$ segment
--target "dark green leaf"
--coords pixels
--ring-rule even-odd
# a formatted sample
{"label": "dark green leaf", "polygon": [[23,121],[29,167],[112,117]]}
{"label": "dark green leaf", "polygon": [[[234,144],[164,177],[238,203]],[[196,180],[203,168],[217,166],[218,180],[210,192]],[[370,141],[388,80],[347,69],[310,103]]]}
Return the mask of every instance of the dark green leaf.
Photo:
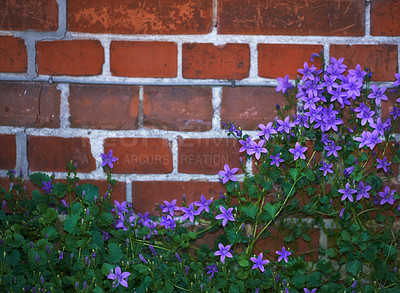
{"label": "dark green leaf", "polygon": [[346,267],[348,271],[349,272],[355,276],[357,276],[360,272],[362,268],[362,261],[357,259],[352,259],[354,260],[350,260],[346,263]]}
{"label": "dark green leaf", "polygon": [[30,175],[29,176],[32,182],[36,185],[40,187],[44,187],[43,182],[44,180],[47,184],[51,177],[43,173],[37,172],[39,173],[34,173]]}
{"label": "dark green leaf", "polygon": [[239,205],[239,209],[249,217],[254,219],[257,214],[258,210],[258,207],[252,202],[248,202],[246,203],[245,203],[240,206]]}

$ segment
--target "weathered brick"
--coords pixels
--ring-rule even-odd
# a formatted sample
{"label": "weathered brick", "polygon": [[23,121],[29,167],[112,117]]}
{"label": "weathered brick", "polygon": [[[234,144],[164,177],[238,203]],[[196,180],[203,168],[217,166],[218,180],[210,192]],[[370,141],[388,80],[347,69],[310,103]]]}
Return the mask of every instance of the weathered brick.
{"label": "weathered brick", "polygon": [[229,164],[230,168],[239,167],[239,173],[241,173],[240,160],[241,155],[239,152],[240,144],[235,139],[221,138],[189,139],[178,138],[178,172],[182,173],[203,174],[214,174],[216,177],[218,172],[224,169],[224,165]]}
{"label": "weathered brick", "polygon": [[271,35],[315,35],[338,36],[360,36],[364,34],[365,7],[365,0],[353,0],[335,1],[325,0],[317,1],[309,0],[301,1],[285,0],[281,1],[265,0],[253,0],[249,1],[237,0],[220,0],[218,3],[218,33],[223,34]]}
{"label": "weathered brick", "polygon": [[96,75],[101,74],[104,61],[104,50],[99,40],[79,40],[63,41],[45,41],[37,43],[36,47],[37,51],[37,58],[38,74],[54,75],[75,75],[79,76],[84,75]]}
{"label": "weathered brick", "polygon": [[176,43],[168,42],[138,42],[112,41],[110,47],[110,65],[112,74],[116,76],[141,77],[176,77],[177,73],[177,47]]}
{"label": "weathered brick", "polygon": [[248,44],[227,44],[223,46],[215,46],[210,43],[184,43],[182,50],[182,65],[183,77],[188,78],[194,78],[205,79],[209,78],[222,79],[242,79],[249,76],[250,60],[250,50]]}
{"label": "weathered brick", "polygon": [[400,17],[399,19],[400,11],[400,2],[395,0],[372,0],[371,3],[371,27],[370,29],[371,35],[388,36],[400,36]]}
{"label": "weathered brick", "polygon": [[90,172],[96,169],[96,163],[91,152],[91,147],[89,139],[80,137],[68,138],[55,137],[37,136],[28,136],[28,155],[29,167],[31,171],[46,171],[65,172],[67,163],[73,160],[77,165],[78,172]]}
{"label": "weathered brick", "polygon": [[[260,77],[271,78],[284,77],[289,73],[289,78],[294,79],[300,74],[296,71],[300,68],[303,68],[304,63],[306,60],[310,66],[312,62],[311,62],[310,58],[313,53],[319,54],[323,48],[321,45],[309,45],[287,44],[258,44],[258,74]],[[319,58],[315,58],[313,63],[318,69],[322,66]]]}
{"label": "weathered brick", "polygon": [[0,82],[0,98],[1,102],[0,111],[0,125],[43,128],[41,127],[55,128],[59,127],[60,103],[60,94],[55,85],[50,85],[46,83],[20,82]]}
{"label": "weathered brick", "polygon": [[54,31],[58,29],[58,5],[56,0],[34,0],[26,1],[6,0],[2,0],[0,7],[0,30],[5,30],[22,31],[26,30],[47,31]]}
{"label": "weathered brick", "polygon": [[0,157],[0,169],[6,170],[10,169],[14,169],[16,165],[16,140],[15,135],[9,134],[0,134],[0,150],[1,148]]}
{"label": "weathered brick", "polygon": [[171,144],[167,139],[157,138],[138,138],[126,137],[124,138],[108,138],[104,140],[104,152],[108,153],[112,148],[113,152],[113,156],[118,158],[118,161],[114,163],[113,173],[118,173],[156,174],[171,173],[173,168],[173,162]]}
{"label": "weathered brick", "polygon": [[144,126],[150,128],[157,128],[166,130],[187,131],[203,131],[210,130],[212,126],[213,109],[212,104],[212,92],[211,88],[197,87],[144,87],[143,116]]}
{"label": "weathered brick", "polygon": [[116,130],[125,129],[137,129],[138,108],[139,92],[139,88],[134,86],[106,85],[91,85],[71,84],[70,89],[69,102],[71,127],[78,128],[88,128]]}
{"label": "weathered brick", "polygon": [[27,53],[25,44],[23,39],[19,38],[15,38],[11,36],[2,36],[0,39],[0,72],[14,72],[12,73],[25,72],[27,69]]}
{"label": "weathered brick", "polygon": [[218,198],[219,194],[224,188],[222,184],[218,182],[196,181],[183,182],[177,181],[132,181],[132,198],[133,208],[137,211],[143,213],[148,212],[152,215],[156,215],[156,204],[163,204],[164,200],[170,201],[177,198],[177,205],[182,207],[183,196],[185,196],[187,205],[195,201],[199,201],[202,193],[208,199],[212,198],[215,200]]}
{"label": "weathered brick", "polygon": [[91,1],[69,0],[67,4],[68,30],[72,31],[96,33],[137,34],[205,34],[211,32],[212,28],[212,0],[194,0],[190,1],[180,0],[171,0],[155,1],[141,0],[135,1],[115,0],[111,1],[105,0]]}
{"label": "weathered brick", "polygon": [[238,87],[234,88],[230,87],[224,87],[223,91],[221,109],[221,121],[226,123],[235,122],[235,126],[248,130],[258,130],[258,125],[261,123],[265,125],[269,122],[273,122],[277,114],[275,107],[276,104],[281,105],[286,104],[284,95],[276,92],[275,88],[263,87]]}
{"label": "weathered brick", "polygon": [[394,75],[397,71],[398,64],[397,60],[398,56],[397,51],[398,49],[396,45],[382,44],[384,45],[331,45],[330,50],[331,56],[338,58],[345,57],[344,64],[348,65],[348,69],[355,68],[358,63],[362,67],[368,67],[373,72],[372,79],[374,81],[390,81],[394,80]]}

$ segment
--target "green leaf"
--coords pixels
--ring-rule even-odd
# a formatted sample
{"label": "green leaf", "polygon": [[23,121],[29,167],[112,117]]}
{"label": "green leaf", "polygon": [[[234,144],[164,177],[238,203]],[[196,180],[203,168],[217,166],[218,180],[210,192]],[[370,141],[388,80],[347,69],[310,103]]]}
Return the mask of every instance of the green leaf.
{"label": "green leaf", "polygon": [[167,281],[166,281],[162,292],[171,293],[174,291],[174,286],[170,283]]}
{"label": "green leaf", "polygon": [[238,182],[236,182],[229,180],[226,184],[225,186],[228,192],[231,193],[235,188],[239,188],[239,186],[240,186]]}
{"label": "green leaf", "polygon": [[102,235],[99,231],[95,231],[92,235],[92,239],[91,248],[94,249],[98,248],[102,248],[104,244],[104,240]]}
{"label": "green leaf", "polygon": [[267,173],[270,178],[275,182],[280,178],[281,178],[282,173],[281,173],[280,169],[276,168],[274,168],[269,172]]}
{"label": "green leaf", "polygon": [[347,230],[343,230],[341,233],[341,235],[342,239],[346,241],[350,241],[351,240],[351,236],[349,232]]}
{"label": "green leaf", "polygon": [[295,191],[296,193],[296,188],[292,185],[295,183],[284,182],[282,185],[282,187],[286,196],[290,196],[294,195]]}
{"label": "green leaf", "polygon": [[142,274],[143,274],[147,275],[149,272],[149,267],[141,263],[134,265],[135,270]]}
{"label": "green leaf", "polygon": [[34,173],[30,175],[29,176],[32,182],[36,185],[40,187],[44,187],[43,182],[44,181],[47,183],[50,179],[51,177],[46,174],[39,172],[38,173]]}
{"label": "green leaf", "polygon": [[6,254],[6,263],[7,261],[9,265],[13,267],[14,266],[15,266],[19,263],[20,259],[20,254],[18,250],[17,249],[13,249],[11,252]]}
{"label": "green leaf", "polygon": [[77,226],[79,216],[75,214],[70,214],[64,222],[64,230],[72,234],[78,234],[80,229]]}
{"label": "green leaf", "polygon": [[85,194],[84,199],[86,203],[90,203],[94,202],[94,197],[99,195],[99,189],[98,187],[91,184],[83,184],[85,185],[80,185],[77,187],[76,192],[77,196],[83,197],[82,196],[84,190],[85,192]]}
{"label": "green leaf", "polygon": [[331,258],[335,258],[337,255],[337,254],[333,248],[329,248],[327,251],[327,256]]}
{"label": "green leaf", "polygon": [[252,202],[249,202],[245,203],[240,206],[239,207],[240,210],[249,217],[253,219],[254,219],[257,214],[258,210],[258,207]]}
{"label": "green leaf", "polygon": [[266,203],[263,208],[267,213],[271,219],[274,219],[276,213],[279,209],[280,207],[280,203],[270,204],[271,203]]}
{"label": "green leaf", "polygon": [[107,263],[103,263],[102,267],[102,271],[103,275],[107,275],[110,274],[110,270],[111,271],[112,269],[113,271],[115,266],[111,264]]}
{"label": "green leaf", "polygon": [[270,191],[272,188],[272,182],[270,181],[263,181],[261,184],[264,190],[266,191]]}
{"label": "green leaf", "polygon": [[241,254],[239,258],[239,261],[238,262],[241,267],[245,267],[249,266],[249,262],[247,258],[247,256],[244,252],[244,254]]}
{"label": "green leaf", "polygon": [[40,224],[47,225],[53,223],[57,218],[57,211],[53,208],[47,208],[44,214],[41,215],[38,220]]}
{"label": "green leaf", "polygon": [[310,242],[311,240],[311,236],[308,234],[307,233],[303,233],[302,235],[302,239],[307,242]]}
{"label": "green leaf", "polygon": [[296,168],[292,168],[289,170],[289,174],[293,179],[295,181],[300,173],[300,170]]}
{"label": "green leaf", "polygon": [[38,203],[44,202],[48,202],[47,201],[46,197],[37,190],[34,190],[31,195],[33,200],[34,201]]}
{"label": "green leaf", "polygon": [[357,259],[352,259],[354,260],[350,260],[346,263],[346,267],[348,271],[349,272],[355,276],[357,276],[360,272],[362,268],[362,261],[361,261]]}
{"label": "green leaf", "polygon": [[108,246],[109,252],[107,257],[109,262],[114,263],[116,264],[120,262],[120,261],[123,257],[122,251],[119,245],[115,243],[110,243]]}
{"label": "green leaf", "polygon": [[56,183],[52,189],[53,192],[57,197],[62,198],[67,194],[67,185],[62,183]]}
{"label": "green leaf", "polygon": [[306,177],[309,181],[313,181],[315,180],[315,176],[314,172],[310,169],[306,169],[304,172],[304,173]]}

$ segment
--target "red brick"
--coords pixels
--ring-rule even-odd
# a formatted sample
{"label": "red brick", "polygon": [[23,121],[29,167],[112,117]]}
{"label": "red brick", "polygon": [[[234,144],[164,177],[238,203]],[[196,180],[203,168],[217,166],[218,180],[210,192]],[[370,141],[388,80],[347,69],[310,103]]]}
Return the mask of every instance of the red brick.
{"label": "red brick", "polygon": [[197,87],[144,87],[143,116],[144,126],[150,128],[157,128],[165,130],[188,131],[202,131],[211,130],[212,126],[213,109],[212,104],[212,92],[211,88]]}
{"label": "red brick", "polygon": [[312,229],[307,232],[311,237],[311,241],[309,242],[304,241],[301,237],[293,242],[288,243],[284,241],[284,237],[288,235],[283,233],[291,232],[288,229],[283,231],[279,230],[279,231],[275,228],[272,227],[267,229],[272,235],[269,237],[262,239],[258,239],[255,244],[255,248],[253,252],[258,255],[259,251],[264,251],[269,250],[269,253],[266,254],[270,260],[277,260],[278,256],[275,251],[281,250],[284,245],[286,250],[290,250],[292,252],[292,256],[295,257],[304,255],[306,261],[317,260],[318,258],[318,253],[320,245],[319,243],[320,231],[317,229]]}
{"label": "red brick", "polygon": [[[270,78],[285,77],[287,73],[291,79],[296,79],[299,74],[297,70],[304,67],[302,66],[306,60],[310,66],[311,62],[310,58],[313,53],[319,54],[323,48],[321,45],[309,45],[287,44],[258,44],[258,75],[261,77]],[[314,58],[315,63],[314,64],[317,68],[321,68],[321,63],[319,58]]]}
{"label": "red brick", "polygon": [[371,3],[371,30],[370,28],[371,35],[388,36],[400,36],[400,20],[399,16],[400,14],[400,2],[395,0],[372,0]]}
{"label": "red brick", "polygon": [[227,164],[231,167],[229,168],[238,167],[241,169],[240,159],[241,155],[239,152],[240,144],[235,139],[221,138],[189,139],[178,138],[178,172],[182,173],[203,174],[212,174],[216,176],[218,172],[224,169],[224,165]]}
{"label": "red brick", "polygon": [[394,75],[397,71],[397,59],[398,57],[396,45],[390,45],[384,44],[382,45],[331,45],[330,50],[331,56],[338,58],[345,57],[344,64],[348,65],[348,69],[354,69],[358,63],[362,68],[367,67],[373,72],[372,79],[374,81],[394,81]]}
{"label": "red brick", "polygon": [[58,5],[56,0],[32,0],[28,1],[6,0],[2,0],[0,7],[0,30],[14,30],[22,31],[26,30],[47,31],[56,31],[58,28]]}
{"label": "red brick", "polygon": [[44,127],[51,128],[58,128],[60,124],[59,120],[60,110],[60,94],[55,84],[51,85],[46,83],[20,82],[0,82],[0,98],[1,102],[0,111],[0,125],[27,127],[33,127],[40,128]]}
{"label": "red brick", "polygon": [[140,213],[148,212],[153,215],[157,214],[155,209],[157,204],[163,204],[164,200],[170,201],[177,198],[177,205],[182,206],[183,195],[185,195],[187,206],[191,203],[200,199],[201,193],[208,199],[218,199],[220,191],[224,189],[223,185],[218,182],[196,181],[183,182],[175,181],[132,181],[132,198],[133,208]]}
{"label": "red brick", "polygon": [[138,107],[138,96],[139,88],[134,86],[104,85],[91,85],[71,84],[70,89],[69,102],[71,127],[78,128],[84,128],[107,129],[115,130],[126,129],[137,129]]}
{"label": "red brick", "polygon": [[11,36],[2,36],[0,39],[0,72],[11,72],[15,73],[22,72],[26,72],[27,68],[27,53],[25,45],[24,40],[20,38],[15,38]]}
{"label": "red brick", "polygon": [[166,42],[136,42],[112,41],[110,47],[110,55],[111,71],[114,76],[143,77],[177,77],[177,48],[176,43]]}
{"label": "red brick", "polygon": [[0,134],[0,150],[1,148],[0,157],[0,169],[6,170],[10,169],[14,169],[16,165],[16,142],[15,135],[7,134]]}
{"label": "red brick", "polygon": [[124,138],[108,138],[104,140],[104,152],[108,153],[112,148],[113,152],[113,156],[118,158],[118,161],[114,164],[113,173],[126,173],[149,174],[158,174],[171,173],[173,168],[173,162],[171,144],[167,139],[157,138],[136,138],[126,137]]}
{"label": "red brick", "polygon": [[248,44],[227,44],[223,46],[215,46],[210,43],[205,43],[201,44],[195,43],[184,43],[182,50],[182,63],[183,77],[188,78],[194,78],[205,79],[209,78],[220,79],[242,79],[249,76],[250,60],[250,50]]}
{"label": "red brick", "polygon": [[74,40],[70,41],[47,41],[39,42],[36,47],[37,51],[37,60],[38,74],[55,75],[75,75],[79,76],[84,75],[96,75],[101,74],[104,61],[104,50],[99,40]]}
{"label": "red brick", "polygon": [[29,169],[32,171],[49,171],[62,172],[66,171],[66,164],[72,160],[77,164],[78,172],[90,172],[96,169],[96,162],[92,155],[90,142],[88,138],[77,137],[71,138],[36,136],[28,136],[28,153]]}
{"label": "red brick", "polygon": [[351,0],[337,1],[323,0],[319,1],[307,0],[301,2],[290,0],[272,1],[274,0],[220,0],[218,3],[218,34],[225,34],[268,35],[315,35],[338,36],[359,36],[364,35],[365,5],[365,0]]}
{"label": "red brick", "polygon": [[275,88],[261,87],[238,87],[234,88],[230,87],[224,87],[223,92],[221,110],[221,120],[227,124],[234,121],[235,126],[248,130],[259,130],[258,125],[261,123],[265,125],[269,122],[273,122],[277,114],[275,108],[275,104],[283,105],[286,104],[285,97],[283,94],[276,92]]}
{"label": "red brick", "polygon": [[132,34],[206,34],[212,31],[212,0],[194,0],[190,1],[182,0],[165,0],[161,1],[149,0],[128,1],[122,0],[115,0],[111,1],[105,0],[91,1],[69,0],[67,4],[68,30],[72,31],[96,33]]}

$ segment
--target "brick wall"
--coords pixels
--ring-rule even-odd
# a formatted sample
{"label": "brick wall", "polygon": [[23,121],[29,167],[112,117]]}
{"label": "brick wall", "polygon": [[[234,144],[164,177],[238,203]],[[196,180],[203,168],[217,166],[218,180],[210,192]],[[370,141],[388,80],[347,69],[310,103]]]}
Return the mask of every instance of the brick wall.
{"label": "brick wall", "polygon": [[[359,63],[375,72],[372,80],[381,85],[390,85],[399,69],[400,19],[400,2],[396,0],[322,0],[318,1],[270,0],[171,0],[157,1],[101,0],[93,1],[71,0],[37,0],[23,1],[1,0],[0,12],[0,177],[5,177],[8,168],[22,169],[25,176],[33,171],[56,172],[56,178],[65,178],[65,163],[72,158],[78,165],[79,177],[85,180],[104,180],[100,154],[112,149],[119,159],[114,171],[119,187],[114,198],[132,200],[139,211],[152,210],[155,202],[179,198],[185,193],[188,201],[199,197],[201,193],[216,197],[223,187],[218,181],[217,172],[228,162],[231,167],[239,166],[238,145],[226,136],[220,123],[234,121],[244,129],[255,135],[258,124],[274,120],[273,105],[284,101],[283,96],[275,92],[276,78],[289,73],[291,79],[296,78],[298,68],[315,52],[324,51],[325,58],[343,56],[350,68]],[[384,108],[382,116],[391,109]]]}

